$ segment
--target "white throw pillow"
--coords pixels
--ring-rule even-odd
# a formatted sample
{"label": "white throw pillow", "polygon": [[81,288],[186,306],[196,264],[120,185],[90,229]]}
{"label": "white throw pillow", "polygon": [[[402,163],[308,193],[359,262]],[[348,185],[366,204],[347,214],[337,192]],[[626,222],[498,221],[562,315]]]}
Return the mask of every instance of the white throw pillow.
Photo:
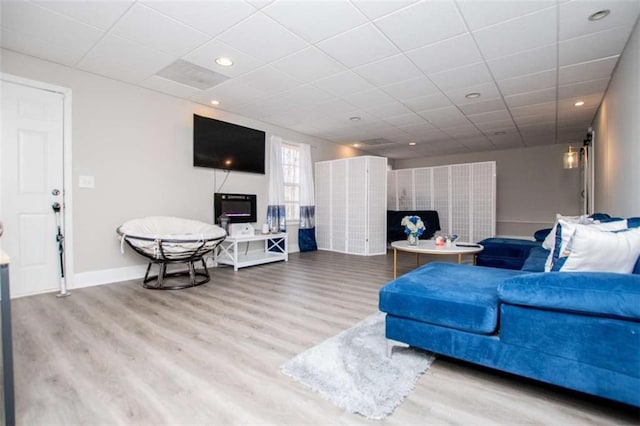
{"label": "white throw pillow", "polygon": [[550,249],[550,253],[545,263],[545,271],[548,272],[552,270],[554,261],[556,259],[565,251],[570,240],[578,227],[586,227],[598,232],[607,231],[620,231],[628,228],[627,220],[623,220],[601,223],[596,223],[592,222],[587,224],[580,224],[560,218],[557,223],[560,227],[560,234],[554,239],[554,243]]}
{"label": "white throw pillow", "polygon": [[594,223],[595,221],[591,218],[586,215],[576,216],[564,216],[560,214],[556,214],[556,219],[551,231],[547,236],[543,242],[542,247],[548,250],[553,250],[555,243],[556,231],[559,220],[562,220],[573,223],[585,224]]}
{"label": "white throw pillow", "polygon": [[561,272],[580,271],[590,271],[631,273],[640,254],[640,227],[617,232],[604,232],[596,230],[593,226],[584,226],[578,225],[566,249],[561,255],[557,264]]}

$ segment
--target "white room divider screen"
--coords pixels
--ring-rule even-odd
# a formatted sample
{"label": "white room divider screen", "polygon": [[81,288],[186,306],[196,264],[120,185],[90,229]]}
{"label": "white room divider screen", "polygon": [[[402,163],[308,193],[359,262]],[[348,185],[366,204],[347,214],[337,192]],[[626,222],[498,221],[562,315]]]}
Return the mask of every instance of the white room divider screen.
{"label": "white room divider screen", "polygon": [[387,182],[387,209],[392,210],[437,210],[443,234],[457,234],[462,241],[476,242],[486,238],[495,236],[496,210],[496,162],[486,162],[472,163],[389,171]]}
{"label": "white room divider screen", "polygon": [[386,254],[386,197],[387,159],[383,157],[363,156],[315,163],[316,202],[316,241],[319,249],[362,255]]}

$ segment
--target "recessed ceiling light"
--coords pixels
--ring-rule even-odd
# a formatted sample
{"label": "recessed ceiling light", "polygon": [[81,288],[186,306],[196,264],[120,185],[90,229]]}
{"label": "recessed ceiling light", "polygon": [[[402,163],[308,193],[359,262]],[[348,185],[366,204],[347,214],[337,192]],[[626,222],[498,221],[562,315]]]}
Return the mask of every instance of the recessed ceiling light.
{"label": "recessed ceiling light", "polygon": [[507,133],[504,131],[498,131],[493,133],[495,134],[493,135],[504,135]]}
{"label": "recessed ceiling light", "polygon": [[473,99],[478,98],[482,95],[481,94],[477,92],[473,92],[465,95],[465,98],[469,99]]}
{"label": "recessed ceiling light", "polygon": [[577,103],[576,101],[574,105],[577,107],[582,106],[586,103],[583,101],[577,101]]}
{"label": "recessed ceiling light", "polygon": [[409,142],[409,146],[415,146],[416,144],[416,142]]}
{"label": "recessed ceiling light", "polygon": [[353,147],[360,147],[360,144],[359,143],[355,143],[354,142]]}
{"label": "recessed ceiling light", "polygon": [[211,103],[212,105],[216,105],[216,106],[220,104],[220,102],[216,100],[212,100]]}
{"label": "recessed ceiling light", "polygon": [[610,10],[609,9],[605,9],[594,13],[587,18],[591,21],[597,21],[602,19],[606,17],[610,14]]}
{"label": "recessed ceiling light", "polygon": [[354,117],[350,117],[349,120],[352,121],[360,121],[361,119],[361,117],[357,116],[352,116]]}
{"label": "recessed ceiling light", "polygon": [[230,59],[226,57],[219,57],[215,59],[215,61],[218,65],[226,67],[231,66],[233,65],[233,61]]}

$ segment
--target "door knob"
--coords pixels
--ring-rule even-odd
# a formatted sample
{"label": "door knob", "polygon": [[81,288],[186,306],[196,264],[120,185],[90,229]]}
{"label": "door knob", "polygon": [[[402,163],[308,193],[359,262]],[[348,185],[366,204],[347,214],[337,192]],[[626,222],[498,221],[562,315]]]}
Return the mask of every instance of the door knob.
{"label": "door knob", "polygon": [[58,189],[54,189],[51,191],[52,195],[56,196],[60,195],[60,191]]}

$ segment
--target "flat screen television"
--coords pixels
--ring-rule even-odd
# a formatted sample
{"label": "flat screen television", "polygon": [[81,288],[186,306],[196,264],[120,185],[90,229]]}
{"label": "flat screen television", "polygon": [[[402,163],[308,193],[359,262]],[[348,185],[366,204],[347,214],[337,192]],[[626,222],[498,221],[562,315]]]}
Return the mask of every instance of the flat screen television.
{"label": "flat screen television", "polygon": [[193,127],[193,166],[265,174],[265,132],[226,122],[194,114]]}

